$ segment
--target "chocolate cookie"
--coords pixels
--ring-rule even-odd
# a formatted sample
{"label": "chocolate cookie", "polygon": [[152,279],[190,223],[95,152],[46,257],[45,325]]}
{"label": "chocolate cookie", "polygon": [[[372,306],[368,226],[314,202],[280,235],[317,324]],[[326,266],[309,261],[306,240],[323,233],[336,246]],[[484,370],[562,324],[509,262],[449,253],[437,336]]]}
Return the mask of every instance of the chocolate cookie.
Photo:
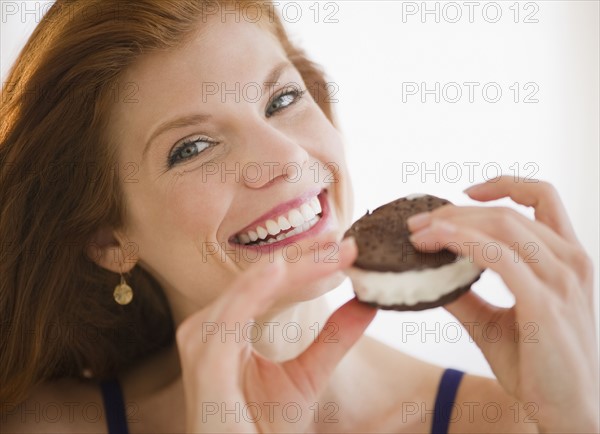
{"label": "chocolate cookie", "polygon": [[482,272],[469,258],[463,258],[446,249],[431,253],[426,253],[416,250],[409,239],[410,233],[406,221],[410,216],[452,203],[447,200],[429,195],[410,195],[377,208],[372,213],[368,212],[358,220],[345,232],[344,237],[354,236],[358,249],[358,256],[351,268],[346,271],[352,281],[358,299],[376,307],[389,310],[422,310],[441,306],[454,300],[467,291],[474,282],[478,280]]}

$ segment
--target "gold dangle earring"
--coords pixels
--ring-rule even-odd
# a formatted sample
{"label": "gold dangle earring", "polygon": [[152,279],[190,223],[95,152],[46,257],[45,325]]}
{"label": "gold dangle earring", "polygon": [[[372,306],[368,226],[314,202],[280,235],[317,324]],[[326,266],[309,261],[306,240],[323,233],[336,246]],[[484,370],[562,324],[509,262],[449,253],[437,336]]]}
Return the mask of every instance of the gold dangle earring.
{"label": "gold dangle earring", "polygon": [[124,277],[122,273],[120,273],[121,280],[119,284],[115,286],[114,293],[113,291],[113,296],[116,302],[121,305],[125,305],[129,304],[132,300],[133,296],[133,292],[131,287],[126,283]]}

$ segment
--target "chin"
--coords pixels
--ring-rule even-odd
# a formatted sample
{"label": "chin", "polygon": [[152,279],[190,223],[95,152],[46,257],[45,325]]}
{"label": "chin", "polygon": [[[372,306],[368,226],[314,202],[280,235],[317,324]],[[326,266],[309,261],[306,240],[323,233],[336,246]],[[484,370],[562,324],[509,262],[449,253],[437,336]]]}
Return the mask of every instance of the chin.
{"label": "chin", "polygon": [[331,275],[323,278],[313,283],[302,288],[298,291],[291,295],[287,302],[300,302],[315,299],[331,291],[339,286],[347,276],[342,271],[338,271]]}

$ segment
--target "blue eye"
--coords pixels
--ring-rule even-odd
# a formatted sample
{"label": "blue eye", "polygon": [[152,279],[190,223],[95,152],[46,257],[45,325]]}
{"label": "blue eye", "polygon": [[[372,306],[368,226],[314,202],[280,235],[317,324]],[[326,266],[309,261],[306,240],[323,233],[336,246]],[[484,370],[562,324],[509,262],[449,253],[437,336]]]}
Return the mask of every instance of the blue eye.
{"label": "blue eye", "polygon": [[171,167],[179,163],[190,159],[195,157],[207,149],[217,144],[215,142],[211,141],[204,138],[199,138],[197,139],[189,140],[184,142],[179,146],[175,149],[168,159],[168,166]]}
{"label": "blue eye", "polygon": [[305,94],[306,90],[300,90],[295,88],[285,90],[278,95],[277,95],[272,99],[267,108],[265,114],[267,118],[278,112],[287,108],[295,103],[301,99],[304,94]]}

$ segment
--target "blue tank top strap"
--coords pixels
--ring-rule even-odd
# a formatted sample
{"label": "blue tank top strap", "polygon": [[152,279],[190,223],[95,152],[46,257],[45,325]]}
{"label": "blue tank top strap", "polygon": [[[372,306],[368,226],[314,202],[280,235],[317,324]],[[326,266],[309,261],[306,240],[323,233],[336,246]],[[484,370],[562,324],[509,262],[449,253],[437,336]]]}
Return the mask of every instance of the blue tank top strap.
{"label": "blue tank top strap", "polygon": [[434,410],[432,428],[432,434],[447,434],[452,410],[454,404],[457,391],[464,373],[465,372],[455,369],[449,368],[444,371],[440,381],[434,406]]}
{"label": "blue tank top strap", "polygon": [[114,378],[100,382],[105,412],[105,417],[108,429],[108,434],[129,434],[128,430],[125,406],[122,391],[118,379]]}

